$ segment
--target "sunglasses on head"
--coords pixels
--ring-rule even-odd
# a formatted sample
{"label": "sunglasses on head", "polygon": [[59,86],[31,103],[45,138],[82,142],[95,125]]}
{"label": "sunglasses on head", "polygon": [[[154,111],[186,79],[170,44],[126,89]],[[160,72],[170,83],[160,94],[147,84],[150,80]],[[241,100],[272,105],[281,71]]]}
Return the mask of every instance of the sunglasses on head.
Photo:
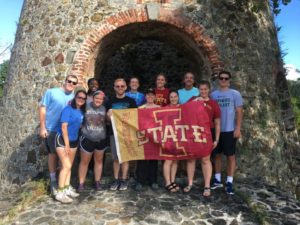
{"label": "sunglasses on head", "polygon": [[125,88],[125,85],[116,85],[115,88]]}
{"label": "sunglasses on head", "polygon": [[77,82],[75,82],[71,80],[67,80],[67,83],[75,85],[77,85]]}
{"label": "sunglasses on head", "polygon": [[226,81],[230,79],[229,77],[219,77],[219,80],[226,80]]}
{"label": "sunglasses on head", "polygon": [[86,100],[88,98],[84,97],[78,96],[75,98],[82,100]]}

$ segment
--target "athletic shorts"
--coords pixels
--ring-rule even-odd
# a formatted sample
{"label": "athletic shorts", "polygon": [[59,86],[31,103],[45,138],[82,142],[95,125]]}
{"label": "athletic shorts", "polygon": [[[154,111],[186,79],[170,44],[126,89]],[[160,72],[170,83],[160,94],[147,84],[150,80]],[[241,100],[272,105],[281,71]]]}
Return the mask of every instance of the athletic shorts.
{"label": "athletic shorts", "polygon": [[110,147],[112,155],[112,157],[114,160],[118,160],[117,151],[115,141],[114,135],[111,135],[110,138]]}
{"label": "athletic shorts", "polygon": [[215,141],[216,140],[215,133],[215,129],[213,128],[211,128],[211,132],[212,140]]}
{"label": "athletic shorts", "polygon": [[47,131],[48,132],[48,136],[46,137],[44,141],[45,141],[45,146],[47,150],[48,154],[54,154],[56,153],[55,140],[55,139],[57,132],[53,132]]}
{"label": "athletic shorts", "polygon": [[236,147],[236,138],[234,138],[234,133],[233,131],[231,132],[222,132],[220,133],[220,137],[219,142],[216,148],[214,149],[213,154],[219,154],[223,153],[224,155],[229,156],[235,155]]}
{"label": "athletic shorts", "polygon": [[86,137],[84,136],[80,136],[79,143],[80,149],[84,151],[89,153],[93,153],[96,149],[97,150],[101,151],[106,149],[107,145],[107,143],[105,139],[104,139],[99,142],[95,142],[90,140]]}
{"label": "athletic shorts", "polygon": [[[65,144],[63,138],[60,134],[56,134],[55,141],[55,148],[65,148]],[[74,141],[69,141],[70,143],[70,148],[77,148],[78,144],[78,140]]]}

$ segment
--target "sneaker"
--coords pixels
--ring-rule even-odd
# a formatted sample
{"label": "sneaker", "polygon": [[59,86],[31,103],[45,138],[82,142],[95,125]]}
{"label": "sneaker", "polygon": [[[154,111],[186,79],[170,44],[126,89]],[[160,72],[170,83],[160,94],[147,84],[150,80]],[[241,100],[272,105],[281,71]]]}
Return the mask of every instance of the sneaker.
{"label": "sneaker", "polygon": [[115,179],[117,180],[114,180],[110,186],[110,190],[114,191],[118,190],[118,189],[120,185],[120,184],[119,180]]}
{"label": "sneaker", "polygon": [[136,191],[142,191],[143,189],[143,185],[140,183],[136,183],[135,188]]}
{"label": "sneaker", "polygon": [[214,179],[214,181],[211,187],[212,190],[213,188],[213,190],[218,188],[222,188],[223,186],[223,184],[219,181],[216,179]]}
{"label": "sneaker", "polygon": [[57,181],[50,181],[50,190],[51,196],[54,196],[52,197],[56,196],[57,192],[58,192],[58,188]]}
{"label": "sneaker", "polygon": [[84,183],[80,184],[79,183],[77,190],[78,193],[80,193],[84,191],[85,189]]}
{"label": "sneaker", "polygon": [[80,194],[76,192],[74,188],[70,186],[64,190],[65,194],[69,197],[74,198],[78,197]]}
{"label": "sneaker", "polygon": [[230,195],[234,195],[233,186],[234,185],[230,182],[227,182],[226,185],[226,193]]}
{"label": "sneaker", "polygon": [[154,190],[158,190],[159,188],[158,184],[156,183],[152,183],[151,185],[151,189]]}
{"label": "sneaker", "polygon": [[120,186],[119,186],[118,190],[122,191],[127,190],[128,186],[128,181],[126,180],[121,180],[120,182]]}
{"label": "sneaker", "polygon": [[58,191],[56,195],[55,194],[55,199],[60,202],[64,204],[68,204],[73,202],[73,199],[72,199],[66,195],[65,191]]}
{"label": "sneaker", "polygon": [[102,186],[99,181],[96,181],[95,184],[95,190],[98,191],[103,190]]}

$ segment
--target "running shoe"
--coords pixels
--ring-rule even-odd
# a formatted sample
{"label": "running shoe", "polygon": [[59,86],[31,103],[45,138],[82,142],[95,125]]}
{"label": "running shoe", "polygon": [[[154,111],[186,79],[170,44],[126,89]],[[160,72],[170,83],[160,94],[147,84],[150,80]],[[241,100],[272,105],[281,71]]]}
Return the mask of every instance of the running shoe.
{"label": "running shoe", "polygon": [[231,182],[227,182],[226,185],[226,193],[229,195],[234,195],[233,184]]}
{"label": "running shoe", "polygon": [[79,197],[80,194],[76,192],[76,190],[71,186],[70,186],[64,190],[65,194],[69,197],[74,198]]}
{"label": "running shoe", "polygon": [[66,191],[58,191],[56,195],[55,194],[55,199],[60,202],[64,204],[68,204],[73,202],[73,199],[67,196],[65,192]]}
{"label": "running shoe", "polygon": [[77,190],[78,193],[80,193],[84,191],[85,190],[85,186],[83,182],[82,184],[79,184]]}
{"label": "running shoe", "polygon": [[216,179],[215,178],[211,187],[212,190],[219,188],[222,188],[223,186],[223,184],[219,181]]}
{"label": "running shoe", "polygon": [[128,186],[128,181],[124,180],[122,180],[120,181],[120,185],[118,189],[118,190],[122,191],[127,190]]}
{"label": "running shoe", "polygon": [[102,186],[99,181],[96,181],[95,184],[95,190],[98,191],[103,190]]}
{"label": "running shoe", "polygon": [[118,190],[118,189],[120,185],[119,179],[118,181],[117,179],[113,181],[110,186],[110,190],[114,191]]}

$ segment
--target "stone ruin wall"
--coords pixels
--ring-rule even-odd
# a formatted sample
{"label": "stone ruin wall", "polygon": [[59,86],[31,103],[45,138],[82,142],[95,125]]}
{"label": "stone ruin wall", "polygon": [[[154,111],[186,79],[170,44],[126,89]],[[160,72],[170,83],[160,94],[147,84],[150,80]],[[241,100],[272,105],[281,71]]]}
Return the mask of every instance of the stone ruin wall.
{"label": "stone ruin wall", "polygon": [[233,72],[233,86],[242,92],[245,103],[244,109],[243,138],[239,141],[238,162],[238,176],[259,176],[271,183],[280,184],[294,192],[298,184],[299,164],[298,139],[294,128],[289,99],[289,94],[285,91],[286,81],[283,73],[275,27],[267,5],[260,13],[250,12],[251,2],[248,8],[240,8],[231,0],[217,1],[197,0],[167,0],[163,1],[125,0],[57,0],[53,1],[27,0],[24,4],[11,57],[9,74],[1,107],[0,121],[1,125],[0,136],[1,149],[0,160],[0,179],[18,182],[23,182],[47,169],[45,151],[38,134],[38,101],[47,88],[59,85],[69,72],[78,75],[83,84],[90,77],[96,76],[101,79],[106,79],[100,75],[106,71],[115,53],[128,43],[137,43],[139,39],[148,38],[170,45],[184,55],[195,67],[197,78],[210,79],[212,74],[224,68]]}

